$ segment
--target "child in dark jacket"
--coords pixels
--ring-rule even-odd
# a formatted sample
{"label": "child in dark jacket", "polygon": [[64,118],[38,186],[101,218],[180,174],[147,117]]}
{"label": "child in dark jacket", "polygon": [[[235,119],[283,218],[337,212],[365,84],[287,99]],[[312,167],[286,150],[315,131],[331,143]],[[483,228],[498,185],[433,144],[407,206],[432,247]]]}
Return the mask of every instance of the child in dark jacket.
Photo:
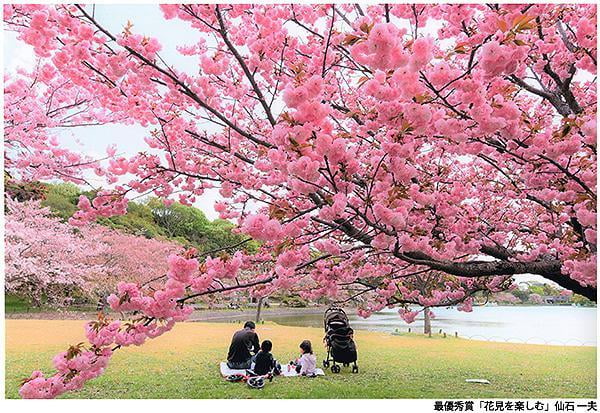
{"label": "child in dark jacket", "polygon": [[265,375],[272,371],[276,374],[279,374],[279,371],[276,360],[275,360],[270,352],[272,349],[272,343],[268,340],[264,340],[261,345],[261,350],[257,353],[253,370],[252,370],[255,375]]}

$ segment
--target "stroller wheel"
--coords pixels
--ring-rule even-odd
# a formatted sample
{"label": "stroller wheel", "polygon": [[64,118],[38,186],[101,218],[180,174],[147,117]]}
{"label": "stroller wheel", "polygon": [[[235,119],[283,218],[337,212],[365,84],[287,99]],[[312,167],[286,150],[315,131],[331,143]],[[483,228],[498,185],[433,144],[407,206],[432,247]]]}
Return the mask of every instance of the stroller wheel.
{"label": "stroller wheel", "polygon": [[358,373],[359,370],[357,365],[354,365],[352,368],[352,372],[354,373]]}
{"label": "stroller wheel", "polygon": [[349,365],[349,363],[343,363],[344,368],[345,367],[348,367]]}
{"label": "stroller wheel", "polygon": [[339,365],[335,365],[335,364],[331,366],[331,369],[332,373],[336,373],[334,374],[340,373],[341,369]]}
{"label": "stroller wheel", "polygon": [[324,368],[328,368],[330,366],[330,362],[327,360],[323,360],[323,366]]}

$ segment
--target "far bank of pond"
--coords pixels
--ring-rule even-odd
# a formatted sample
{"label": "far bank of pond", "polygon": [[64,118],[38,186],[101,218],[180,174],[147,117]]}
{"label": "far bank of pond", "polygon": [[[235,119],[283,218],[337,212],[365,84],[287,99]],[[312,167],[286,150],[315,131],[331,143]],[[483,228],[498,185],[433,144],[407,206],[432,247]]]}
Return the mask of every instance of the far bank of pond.
{"label": "far bank of pond", "polygon": [[[471,313],[460,312],[453,308],[437,308],[433,310],[435,317],[432,321],[432,330],[436,335],[441,331],[452,337],[457,333],[458,337],[489,341],[556,345],[595,346],[597,333],[596,322],[596,308],[565,306],[489,306],[475,307]],[[399,317],[395,309],[386,309],[366,319],[359,318],[352,309],[347,309],[353,329],[376,331],[390,333],[404,333],[410,330],[419,333],[423,331],[423,319],[419,316],[414,323],[408,325]],[[260,319],[274,322],[280,325],[323,328],[323,314],[326,307],[291,308],[285,307],[263,308]],[[239,310],[227,309],[196,310],[191,317],[191,321],[239,323],[248,320],[254,320],[256,316],[256,308]],[[95,318],[97,314],[89,309],[64,311],[31,309],[31,311],[10,311],[6,313],[6,319],[82,319],[86,320]]]}
{"label": "far bank of pond", "polygon": [[[433,310],[435,316],[432,322],[432,331],[438,334],[440,330],[451,336],[457,333],[459,337],[491,341],[539,344],[596,346],[596,308],[565,306],[484,306],[474,308],[472,313],[459,312],[454,308],[438,308]],[[423,332],[423,320],[422,316],[410,325],[404,322],[394,309],[386,309],[365,319],[349,312],[350,323],[354,329],[393,333],[398,332],[407,332],[409,328],[414,332]],[[324,308],[312,308],[308,309],[287,309],[283,311],[276,309],[270,309],[262,312],[261,319],[283,325],[306,327],[323,327],[323,316]],[[235,322],[253,318],[254,313],[250,311],[211,313],[204,318],[202,312],[194,313],[197,320],[219,322]]]}

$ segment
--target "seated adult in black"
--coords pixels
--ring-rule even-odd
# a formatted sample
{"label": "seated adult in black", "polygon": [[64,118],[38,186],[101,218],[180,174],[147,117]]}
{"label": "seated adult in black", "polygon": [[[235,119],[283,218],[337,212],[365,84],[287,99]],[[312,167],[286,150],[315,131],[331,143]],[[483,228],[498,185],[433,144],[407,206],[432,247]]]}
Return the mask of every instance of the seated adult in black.
{"label": "seated adult in black", "polygon": [[272,372],[276,375],[280,373],[280,368],[270,352],[272,349],[272,343],[268,340],[264,340],[261,345],[261,350],[256,354],[254,369],[250,372],[256,375],[265,375]]}
{"label": "seated adult in black", "polygon": [[[234,333],[229,349],[227,360],[228,367],[232,369],[249,369],[256,356],[259,349],[259,341],[257,333],[255,331],[255,322],[249,321],[244,324],[244,328]],[[251,352],[256,355],[252,356]]]}

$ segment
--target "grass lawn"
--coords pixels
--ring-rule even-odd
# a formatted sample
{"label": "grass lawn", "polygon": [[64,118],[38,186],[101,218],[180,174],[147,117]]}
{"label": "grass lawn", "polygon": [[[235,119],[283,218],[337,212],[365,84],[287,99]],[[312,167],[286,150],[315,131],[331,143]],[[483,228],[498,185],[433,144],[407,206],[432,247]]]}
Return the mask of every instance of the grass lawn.
{"label": "grass lawn", "polygon": [[[47,305],[43,305],[38,307],[33,306],[26,300],[17,296],[8,294],[10,295],[5,295],[5,311],[7,314],[18,313],[20,314],[25,313],[33,313],[56,312],[56,308]],[[66,312],[71,311],[79,312],[83,311],[96,312],[96,305],[85,304],[87,305],[77,305],[62,307],[61,310]]]}
{"label": "grass lawn", "polygon": [[5,313],[16,313],[27,312],[31,310],[31,308],[28,302],[16,296],[10,295],[5,295]]}
{"label": "grass lawn", "polygon": [[[170,332],[139,347],[121,349],[115,353],[105,374],[87,384],[82,390],[61,396],[69,398],[435,398],[596,398],[596,347],[564,347],[483,342],[452,338],[429,338],[418,335],[395,336],[383,333],[356,331],[359,358],[360,374],[352,374],[347,367],[338,376],[326,371],[326,376],[313,379],[303,378],[277,378],[260,390],[249,389],[245,384],[226,382],[218,373],[218,363],[225,357],[231,336],[240,326],[235,324],[197,323],[180,323]],[[51,358],[58,352],[66,349],[68,345],[84,341],[82,320],[6,320],[6,398],[16,398],[20,380],[36,369],[52,372]],[[299,343],[304,339],[312,340],[320,364],[325,352],[320,344],[323,334],[322,329],[293,327],[266,324],[258,326],[259,338],[272,340],[274,344],[273,354],[283,363],[297,356]],[[464,383],[467,378],[484,378],[490,380],[490,385]]]}

